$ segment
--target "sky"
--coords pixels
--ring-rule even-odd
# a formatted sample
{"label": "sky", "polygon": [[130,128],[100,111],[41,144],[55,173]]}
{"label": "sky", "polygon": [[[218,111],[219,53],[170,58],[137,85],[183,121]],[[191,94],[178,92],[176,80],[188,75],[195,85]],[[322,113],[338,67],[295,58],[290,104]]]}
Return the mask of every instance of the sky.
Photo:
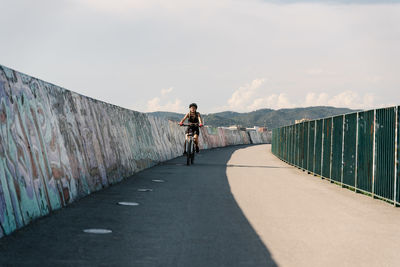
{"label": "sky", "polygon": [[200,1],[184,0],[34,0],[0,0],[0,64],[88,96],[123,107],[143,112],[158,111],[185,112],[191,102],[197,102],[200,112],[209,113],[230,110],[240,112],[246,112],[264,108],[274,109],[326,105],[362,109],[367,109],[400,104],[400,1],[346,0],[319,1],[315,0],[204,0]]}

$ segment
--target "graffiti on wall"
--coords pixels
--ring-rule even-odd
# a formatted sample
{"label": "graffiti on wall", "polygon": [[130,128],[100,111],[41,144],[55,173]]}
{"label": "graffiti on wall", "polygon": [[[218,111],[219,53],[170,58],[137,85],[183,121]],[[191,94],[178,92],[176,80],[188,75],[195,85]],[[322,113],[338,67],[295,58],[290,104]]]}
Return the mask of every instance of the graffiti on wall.
{"label": "graffiti on wall", "polygon": [[[10,69],[0,65],[0,238],[38,218],[64,206],[84,196],[118,182],[145,168],[151,167],[158,162],[174,158],[182,153],[184,137],[184,129],[175,123],[89,98]],[[200,141],[203,149],[237,144],[264,143],[267,139],[261,133],[254,135],[241,131],[218,128],[202,128]]]}

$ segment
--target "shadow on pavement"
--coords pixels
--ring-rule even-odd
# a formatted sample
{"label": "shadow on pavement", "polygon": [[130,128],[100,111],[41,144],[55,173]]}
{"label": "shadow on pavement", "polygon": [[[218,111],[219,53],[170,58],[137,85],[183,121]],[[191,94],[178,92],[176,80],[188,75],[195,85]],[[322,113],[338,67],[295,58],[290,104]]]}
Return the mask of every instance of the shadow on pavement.
{"label": "shadow on pavement", "polygon": [[[215,149],[201,152],[196,159],[195,165],[190,166],[180,165],[186,161],[181,157],[139,173],[117,185],[91,195],[67,207],[39,220],[7,237],[0,239],[0,266],[163,266],[277,266],[268,250],[245,217],[232,195],[226,175],[227,163],[234,151],[246,146],[237,146],[221,149]],[[99,235],[82,233],[84,228],[103,228],[113,230],[111,234]],[[138,202],[140,206],[120,206],[115,203],[120,201],[129,201]],[[138,192],[138,188],[152,188],[153,192]],[[153,183],[152,179],[163,179],[165,183]]]}
{"label": "shadow on pavement", "polygon": [[274,166],[260,165],[251,165],[233,164],[224,164],[206,163],[207,164],[202,163],[198,163],[195,165],[200,166],[220,166],[230,167],[247,168],[263,168],[276,169],[291,168],[291,166],[287,167]]}

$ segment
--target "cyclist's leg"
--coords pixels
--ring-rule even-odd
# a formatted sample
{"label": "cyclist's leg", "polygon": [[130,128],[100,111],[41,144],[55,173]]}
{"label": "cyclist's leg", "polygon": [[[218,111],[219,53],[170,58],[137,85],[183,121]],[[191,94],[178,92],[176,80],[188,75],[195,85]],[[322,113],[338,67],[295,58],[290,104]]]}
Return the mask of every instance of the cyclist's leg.
{"label": "cyclist's leg", "polygon": [[193,132],[194,130],[194,140],[197,147],[199,143],[198,141],[200,133],[200,131],[199,127],[194,127]]}
{"label": "cyclist's leg", "polygon": [[199,145],[198,136],[197,132],[194,136],[194,140],[196,147],[196,152],[199,152]]}
{"label": "cyclist's leg", "polygon": [[196,142],[195,142],[198,147],[199,144],[199,140],[200,132],[200,128],[198,127],[197,126],[194,130]]}

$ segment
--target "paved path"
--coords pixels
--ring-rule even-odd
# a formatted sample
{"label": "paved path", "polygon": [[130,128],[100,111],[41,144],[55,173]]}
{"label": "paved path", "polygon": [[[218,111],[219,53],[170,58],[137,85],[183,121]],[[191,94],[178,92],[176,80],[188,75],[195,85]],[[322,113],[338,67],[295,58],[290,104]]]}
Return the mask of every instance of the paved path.
{"label": "paved path", "polygon": [[[270,252],[276,263],[281,266],[400,266],[400,208],[395,208],[385,202],[348,190],[317,177],[308,174],[281,161],[270,153],[270,146],[261,145],[242,149],[235,152],[228,163],[233,165],[238,164],[260,166],[251,168],[227,168],[227,176],[232,192],[239,206]],[[260,168],[265,165],[272,168]]]}
{"label": "paved path", "polygon": [[[185,161],[182,157],[144,171],[117,185],[92,195],[28,226],[12,235],[0,240],[0,266],[224,266],[400,266],[400,208],[394,208],[388,204],[339,187],[287,165],[273,156],[268,145],[241,146],[203,151],[196,160],[196,165],[189,167],[180,165]],[[86,234],[81,231],[86,228],[105,228],[113,230],[113,234],[101,235]],[[115,205],[119,201],[138,201],[141,206],[131,207]],[[154,192],[137,192],[138,188],[153,188]],[[164,179],[166,183],[154,183],[151,179]]]}

